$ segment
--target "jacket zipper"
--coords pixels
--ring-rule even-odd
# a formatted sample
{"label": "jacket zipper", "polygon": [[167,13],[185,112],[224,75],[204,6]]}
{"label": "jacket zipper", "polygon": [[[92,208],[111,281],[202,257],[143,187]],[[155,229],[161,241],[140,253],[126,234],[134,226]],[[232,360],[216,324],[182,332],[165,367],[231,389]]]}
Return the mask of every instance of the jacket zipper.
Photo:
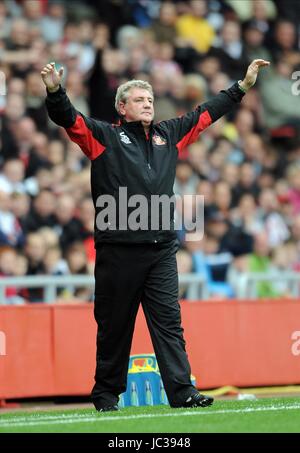
{"label": "jacket zipper", "polygon": [[146,146],[147,162],[148,169],[150,170],[152,169],[150,161],[150,133],[147,138],[146,134],[145,136]]}

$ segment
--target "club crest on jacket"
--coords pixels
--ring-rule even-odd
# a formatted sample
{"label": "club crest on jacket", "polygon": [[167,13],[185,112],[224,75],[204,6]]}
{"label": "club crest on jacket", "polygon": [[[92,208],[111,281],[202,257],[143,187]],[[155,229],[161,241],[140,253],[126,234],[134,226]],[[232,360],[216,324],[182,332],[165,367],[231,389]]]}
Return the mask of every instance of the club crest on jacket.
{"label": "club crest on jacket", "polygon": [[159,136],[160,135],[154,134],[152,138],[153,143],[157,145],[164,145],[168,142],[167,141]]}

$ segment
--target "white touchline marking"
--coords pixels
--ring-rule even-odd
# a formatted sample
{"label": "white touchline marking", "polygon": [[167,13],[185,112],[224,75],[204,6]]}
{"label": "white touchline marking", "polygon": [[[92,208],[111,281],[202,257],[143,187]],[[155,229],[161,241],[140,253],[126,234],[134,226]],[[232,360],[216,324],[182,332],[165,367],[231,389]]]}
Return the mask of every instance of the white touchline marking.
{"label": "white touchline marking", "polygon": [[[83,423],[125,420],[133,420],[147,418],[167,417],[196,416],[202,416],[223,414],[236,413],[244,413],[270,411],[295,410],[300,410],[300,405],[288,405],[286,406],[280,406],[258,407],[259,408],[252,407],[240,409],[231,409],[213,410],[207,409],[203,411],[204,408],[193,411],[189,411],[160,414],[146,414],[111,416],[95,416],[89,417],[83,414],[73,415],[66,415],[64,414],[56,416],[57,415],[49,416],[32,416],[21,418],[15,417],[16,421],[0,420],[0,428],[24,426],[32,426],[56,424],[69,424],[79,422],[85,422]],[[37,420],[31,420],[35,418]]]}

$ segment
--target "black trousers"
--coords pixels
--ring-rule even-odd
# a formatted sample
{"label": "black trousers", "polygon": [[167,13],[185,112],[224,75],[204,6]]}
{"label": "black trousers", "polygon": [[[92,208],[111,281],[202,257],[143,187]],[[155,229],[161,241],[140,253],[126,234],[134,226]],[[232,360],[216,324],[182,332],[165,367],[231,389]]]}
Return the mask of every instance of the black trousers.
{"label": "black trousers", "polygon": [[178,278],[176,258],[176,253],[178,248],[177,241],[164,244],[122,244],[104,243],[96,250],[95,277],[95,298],[94,315],[98,325],[97,340],[97,358],[95,381],[91,396],[93,402],[96,407],[117,404],[119,395],[126,390],[126,386],[129,358],[136,316],[141,302],[166,392],[170,405],[174,407],[179,406],[196,390],[189,379],[191,371],[186,352],[181,321],[180,306],[178,302]]}

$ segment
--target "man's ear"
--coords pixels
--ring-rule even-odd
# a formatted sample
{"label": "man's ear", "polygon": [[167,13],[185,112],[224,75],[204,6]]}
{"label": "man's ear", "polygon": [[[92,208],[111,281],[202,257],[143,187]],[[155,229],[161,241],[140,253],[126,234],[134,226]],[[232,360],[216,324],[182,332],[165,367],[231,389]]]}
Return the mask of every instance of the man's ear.
{"label": "man's ear", "polygon": [[124,102],[120,102],[119,105],[119,114],[122,116],[126,115],[125,114],[125,110],[124,108],[125,104]]}

